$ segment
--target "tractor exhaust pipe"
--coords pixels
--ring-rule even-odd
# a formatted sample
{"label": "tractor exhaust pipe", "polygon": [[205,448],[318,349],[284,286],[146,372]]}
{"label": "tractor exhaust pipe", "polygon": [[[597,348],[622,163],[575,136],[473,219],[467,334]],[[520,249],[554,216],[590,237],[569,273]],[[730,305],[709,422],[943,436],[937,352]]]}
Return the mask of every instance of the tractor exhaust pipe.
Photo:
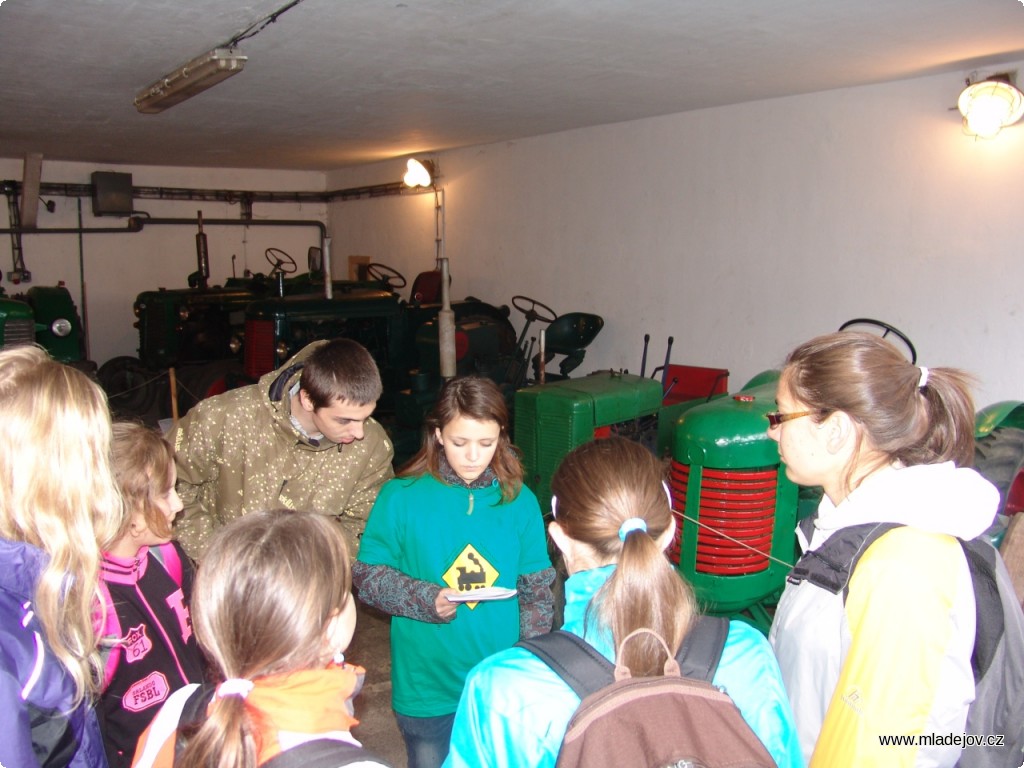
{"label": "tractor exhaust pipe", "polygon": [[664,364],[662,370],[662,379],[661,381],[663,389],[665,388],[667,381],[672,348],[674,341],[674,337],[668,336],[667,345]]}
{"label": "tractor exhaust pipe", "polygon": [[205,290],[208,286],[208,281],[210,273],[209,262],[207,238],[203,230],[203,220],[201,209],[198,213],[198,232],[196,235],[196,241],[198,270],[197,274],[199,287]]}
{"label": "tractor exhaust pipe", "polygon": [[648,349],[650,338],[650,334],[644,334],[643,340],[644,340],[640,374],[641,379],[646,376],[646,369]]}

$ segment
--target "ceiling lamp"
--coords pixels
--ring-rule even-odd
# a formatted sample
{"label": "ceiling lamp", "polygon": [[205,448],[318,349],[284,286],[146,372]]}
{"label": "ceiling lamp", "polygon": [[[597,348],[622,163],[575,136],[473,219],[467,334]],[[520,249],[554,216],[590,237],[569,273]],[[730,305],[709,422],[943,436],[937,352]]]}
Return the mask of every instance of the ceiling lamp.
{"label": "ceiling lamp", "polygon": [[433,185],[434,177],[434,164],[428,160],[421,161],[414,159],[407,160],[407,170],[403,178],[405,185],[409,187],[428,187]]}
{"label": "ceiling lamp", "polygon": [[232,48],[216,48],[201,55],[174,70],[135,95],[134,103],[139,112],[150,114],[157,113],[188,99],[239,72],[244,68],[247,56],[239,54]]}
{"label": "ceiling lamp", "polygon": [[992,138],[1004,127],[1016,123],[1024,114],[1024,94],[1013,85],[1009,73],[990,76],[974,82],[969,79],[958,100],[958,108],[963,116],[964,131],[982,138]]}

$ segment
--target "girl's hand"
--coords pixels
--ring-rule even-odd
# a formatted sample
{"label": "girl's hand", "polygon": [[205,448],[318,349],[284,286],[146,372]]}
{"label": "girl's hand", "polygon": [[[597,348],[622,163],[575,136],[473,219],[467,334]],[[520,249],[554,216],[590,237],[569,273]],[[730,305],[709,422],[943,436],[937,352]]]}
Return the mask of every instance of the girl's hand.
{"label": "girl's hand", "polygon": [[440,590],[435,600],[435,610],[439,617],[447,621],[451,620],[455,616],[458,605],[448,600],[448,595],[459,595],[456,589],[447,587]]}

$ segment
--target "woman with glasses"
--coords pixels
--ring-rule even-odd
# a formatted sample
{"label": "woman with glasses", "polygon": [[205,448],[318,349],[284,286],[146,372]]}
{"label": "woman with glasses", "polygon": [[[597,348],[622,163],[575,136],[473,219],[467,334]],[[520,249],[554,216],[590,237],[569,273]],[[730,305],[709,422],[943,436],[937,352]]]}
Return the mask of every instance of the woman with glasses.
{"label": "woman with glasses", "polygon": [[[878,336],[847,331],[814,338],[790,353],[776,392],[779,411],[769,415],[768,435],[776,441],[789,478],[802,486],[820,486],[825,492],[815,515],[801,522],[797,534],[805,554],[788,580],[770,633],[796,717],[803,753],[811,766],[952,766],[961,758],[961,747],[929,737],[963,733],[975,691],[971,660],[975,637],[975,600],[968,563],[959,541],[977,538],[992,524],[1000,500],[996,489],[971,468],[974,449],[974,408],[966,374],[955,369],[917,367]],[[881,737],[895,735],[929,743],[898,747],[883,745]]]}

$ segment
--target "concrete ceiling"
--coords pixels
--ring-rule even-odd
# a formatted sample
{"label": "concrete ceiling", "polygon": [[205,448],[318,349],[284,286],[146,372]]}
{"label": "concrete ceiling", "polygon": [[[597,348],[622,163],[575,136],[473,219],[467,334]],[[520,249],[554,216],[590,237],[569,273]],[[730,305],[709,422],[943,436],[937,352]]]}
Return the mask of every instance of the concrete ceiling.
{"label": "concrete ceiling", "polygon": [[[1024,59],[1024,0],[499,0],[252,0],[0,0],[0,157],[19,158],[38,152],[47,160],[74,160],[94,163],[325,170],[420,152],[436,151],[748,101],[944,73],[965,73]],[[227,41],[284,6],[285,12],[237,47],[250,58],[241,73],[160,114],[138,114],[133,95],[182,63]]]}

